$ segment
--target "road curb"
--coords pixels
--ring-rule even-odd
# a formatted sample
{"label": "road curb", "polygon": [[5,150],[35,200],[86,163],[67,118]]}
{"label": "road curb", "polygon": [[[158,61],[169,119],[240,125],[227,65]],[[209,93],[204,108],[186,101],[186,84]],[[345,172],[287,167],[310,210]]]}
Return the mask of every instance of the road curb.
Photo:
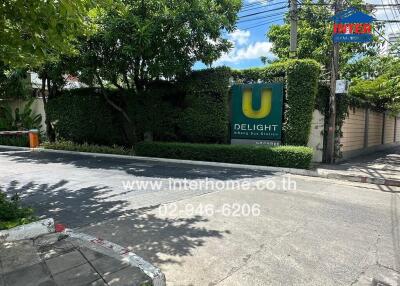
{"label": "road curb", "polygon": [[75,232],[70,229],[65,229],[63,233],[67,236],[80,241],[79,245],[80,244],[95,251],[115,258],[119,260],[124,262],[128,262],[130,265],[138,268],[146,274],[152,281],[152,286],[166,286],[166,281],[165,276],[161,270],[134,253],[129,251],[130,250],[119,245],[100,238],[95,237],[82,233]]}
{"label": "road curb", "polygon": [[11,229],[5,230],[0,230],[0,242],[5,242],[21,240],[34,238],[45,234],[54,233],[55,229],[54,220],[51,218],[45,219],[27,224],[15,227]]}
{"label": "road curb", "polygon": [[335,170],[330,171],[318,168],[314,170],[278,167],[266,166],[250,165],[227,163],[202,161],[186,160],[165,158],[149,157],[125,155],[121,155],[98,153],[94,153],[73,151],[38,148],[33,149],[25,147],[5,146],[0,144],[0,148],[16,150],[21,150],[39,152],[56,153],[60,154],[81,155],[95,157],[99,157],[120,159],[148,161],[155,162],[174,163],[194,165],[202,166],[219,167],[265,171],[284,173],[303,176],[318,177],[329,179],[333,179],[349,181],[353,182],[366,183],[378,185],[393,186],[400,187],[400,180],[368,177],[351,174],[346,174],[334,173]]}

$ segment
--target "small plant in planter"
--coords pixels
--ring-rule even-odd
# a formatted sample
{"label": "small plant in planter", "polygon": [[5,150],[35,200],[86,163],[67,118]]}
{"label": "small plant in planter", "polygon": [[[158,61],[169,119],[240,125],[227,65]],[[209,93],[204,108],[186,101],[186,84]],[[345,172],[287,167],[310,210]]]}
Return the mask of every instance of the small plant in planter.
{"label": "small plant in planter", "polygon": [[11,198],[8,198],[6,194],[0,191],[0,230],[13,228],[14,227],[32,222],[38,220],[33,214],[33,209],[21,206],[21,202],[20,198],[18,194],[13,195]]}

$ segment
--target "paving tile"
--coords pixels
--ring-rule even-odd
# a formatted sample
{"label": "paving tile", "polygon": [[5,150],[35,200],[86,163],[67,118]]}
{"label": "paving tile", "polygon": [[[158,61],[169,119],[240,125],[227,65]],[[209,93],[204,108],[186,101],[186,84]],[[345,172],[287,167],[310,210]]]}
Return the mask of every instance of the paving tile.
{"label": "paving tile", "polygon": [[92,266],[93,266],[98,273],[104,277],[105,276],[118,271],[122,269],[130,266],[128,262],[123,262],[114,258],[107,256],[105,256],[98,259],[91,261]]}
{"label": "paving tile", "polygon": [[99,279],[89,284],[91,286],[107,286],[107,284],[102,280],[104,279]]}
{"label": "paving tile", "polygon": [[108,284],[108,285],[113,286],[139,286],[143,284],[144,282],[149,281],[149,278],[139,269],[135,267],[128,267],[119,271],[106,276],[104,278]]}
{"label": "paving tile", "polygon": [[58,233],[52,233],[48,234],[42,235],[33,240],[33,245],[36,247],[44,246],[48,246],[52,245],[58,241],[60,236],[60,234]]}
{"label": "paving tile", "polygon": [[42,259],[48,259],[70,252],[76,248],[72,243],[66,240],[60,240],[51,245],[42,245],[37,247],[37,250],[39,254]]}
{"label": "paving tile", "polygon": [[31,241],[23,241],[15,243],[5,243],[3,247],[0,248],[0,258],[2,263],[3,269],[3,273],[6,273],[14,271],[18,269],[27,267],[36,264],[40,263],[40,258],[36,250],[33,246]]}
{"label": "paving tile", "polygon": [[46,260],[45,259],[46,263],[50,270],[53,275],[67,270],[86,263],[86,259],[82,256],[80,252],[76,250],[73,251],[69,252],[59,256]]}
{"label": "paving tile", "polygon": [[101,253],[97,252],[85,247],[81,247],[80,250],[87,260],[92,261],[101,258],[107,257],[107,256]]}
{"label": "paving tile", "polygon": [[31,240],[22,240],[20,241],[10,242],[6,242],[1,245],[0,246],[0,258],[6,258],[12,256],[14,256],[16,251],[23,252],[34,252],[35,250],[33,243]]}
{"label": "paving tile", "polygon": [[91,283],[99,279],[99,276],[89,264],[84,264],[68,270],[55,275],[53,277],[58,286],[75,286],[86,285]]}
{"label": "paving tile", "polygon": [[45,281],[44,282],[39,284],[38,286],[58,286],[52,278],[50,279],[49,279]]}
{"label": "paving tile", "polygon": [[4,275],[4,279],[5,285],[10,286],[22,286],[55,285],[53,284],[43,284],[47,281],[51,281],[50,273],[45,264],[43,263],[39,263],[33,265],[10,272]]}

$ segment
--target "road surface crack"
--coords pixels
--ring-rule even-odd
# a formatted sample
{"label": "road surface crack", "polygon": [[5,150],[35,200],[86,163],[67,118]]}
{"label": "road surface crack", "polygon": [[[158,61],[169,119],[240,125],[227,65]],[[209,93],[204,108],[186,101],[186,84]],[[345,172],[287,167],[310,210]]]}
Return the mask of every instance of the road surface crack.
{"label": "road surface crack", "polygon": [[[215,286],[219,284],[224,281],[243,268],[248,264],[251,259],[262,251],[267,245],[263,244],[261,244],[257,250],[250,254],[248,254],[243,258],[243,262],[241,265],[233,267],[229,270],[228,274],[221,279],[216,282],[213,282],[209,283],[209,286]],[[277,245],[282,239],[286,237],[294,234],[300,230],[301,229],[305,228],[308,223],[307,221],[304,225],[296,227],[294,230],[287,232],[283,234],[277,238],[277,241],[273,246]]]}

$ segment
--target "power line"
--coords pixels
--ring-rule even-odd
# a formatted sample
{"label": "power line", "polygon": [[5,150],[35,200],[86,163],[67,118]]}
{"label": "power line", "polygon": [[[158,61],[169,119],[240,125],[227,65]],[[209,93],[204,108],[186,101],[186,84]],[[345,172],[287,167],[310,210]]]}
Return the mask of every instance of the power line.
{"label": "power line", "polygon": [[370,5],[378,8],[383,7],[400,7],[400,4],[368,4],[368,3],[365,5]]}
{"label": "power line", "polygon": [[[386,16],[387,20],[389,20],[388,13],[387,15],[386,7],[384,7],[384,12]],[[394,33],[395,33],[393,28],[392,25],[388,24],[394,35]],[[381,0],[382,5],[385,5],[383,1],[384,0]]]}
{"label": "power line", "polygon": [[380,36],[390,45],[391,45],[390,41],[381,33],[377,30],[374,31],[377,32],[379,36]]}
{"label": "power line", "polygon": [[[262,17],[258,17],[250,19],[239,20],[238,23],[250,22],[253,21],[262,19],[266,19],[266,16],[261,16]],[[266,15],[269,17],[271,17],[275,16],[282,15],[282,13],[274,13],[276,14]]]}
{"label": "power line", "polygon": [[239,13],[247,12],[255,10],[259,10],[267,7],[275,6],[280,4],[284,4],[287,2],[285,1],[279,1],[281,2],[272,3],[266,2],[266,4],[261,5],[253,7],[242,9]]}
{"label": "power line", "polygon": [[[378,8],[381,7],[395,7],[400,8],[400,4],[376,4],[366,3],[362,5],[365,6],[370,6]],[[328,3],[302,3],[298,1],[298,2],[300,5],[313,6],[331,6],[334,4]],[[349,2],[348,4],[350,4]]]}
{"label": "power line", "polygon": [[392,23],[400,23],[400,20],[376,20],[373,22],[377,22]]}
{"label": "power line", "polygon": [[257,6],[261,6],[265,4],[269,4],[268,3],[273,1],[264,0],[263,1],[259,1],[252,3],[247,3],[246,5],[246,3],[241,7],[250,7]]}
{"label": "power line", "polygon": [[[392,16],[394,17],[399,16],[399,11],[392,7],[390,7],[391,13],[392,11]],[[399,30],[400,32],[400,27],[399,23],[396,23],[396,26]],[[392,0],[389,0],[389,3],[392,3]]]}
{"label": "power line", "polygon": [[243,28],[240,30],[247,30],[263,26],[269,24],[282,20],[284,20],[280,17],[279,17],[275,19],[270,19],[267,21],[261,21],[259,24],[248,27]]}
{"label": "power line", "polygon": [[263,11],[258,12],[250,14],[244,15],[239,17],[239,19],[244,18],[250,17],[256,15],[267,13],[280,10],[285,9],[287,9],[287,6],[281,6],[283,7],[279,7],[274,9]]}

